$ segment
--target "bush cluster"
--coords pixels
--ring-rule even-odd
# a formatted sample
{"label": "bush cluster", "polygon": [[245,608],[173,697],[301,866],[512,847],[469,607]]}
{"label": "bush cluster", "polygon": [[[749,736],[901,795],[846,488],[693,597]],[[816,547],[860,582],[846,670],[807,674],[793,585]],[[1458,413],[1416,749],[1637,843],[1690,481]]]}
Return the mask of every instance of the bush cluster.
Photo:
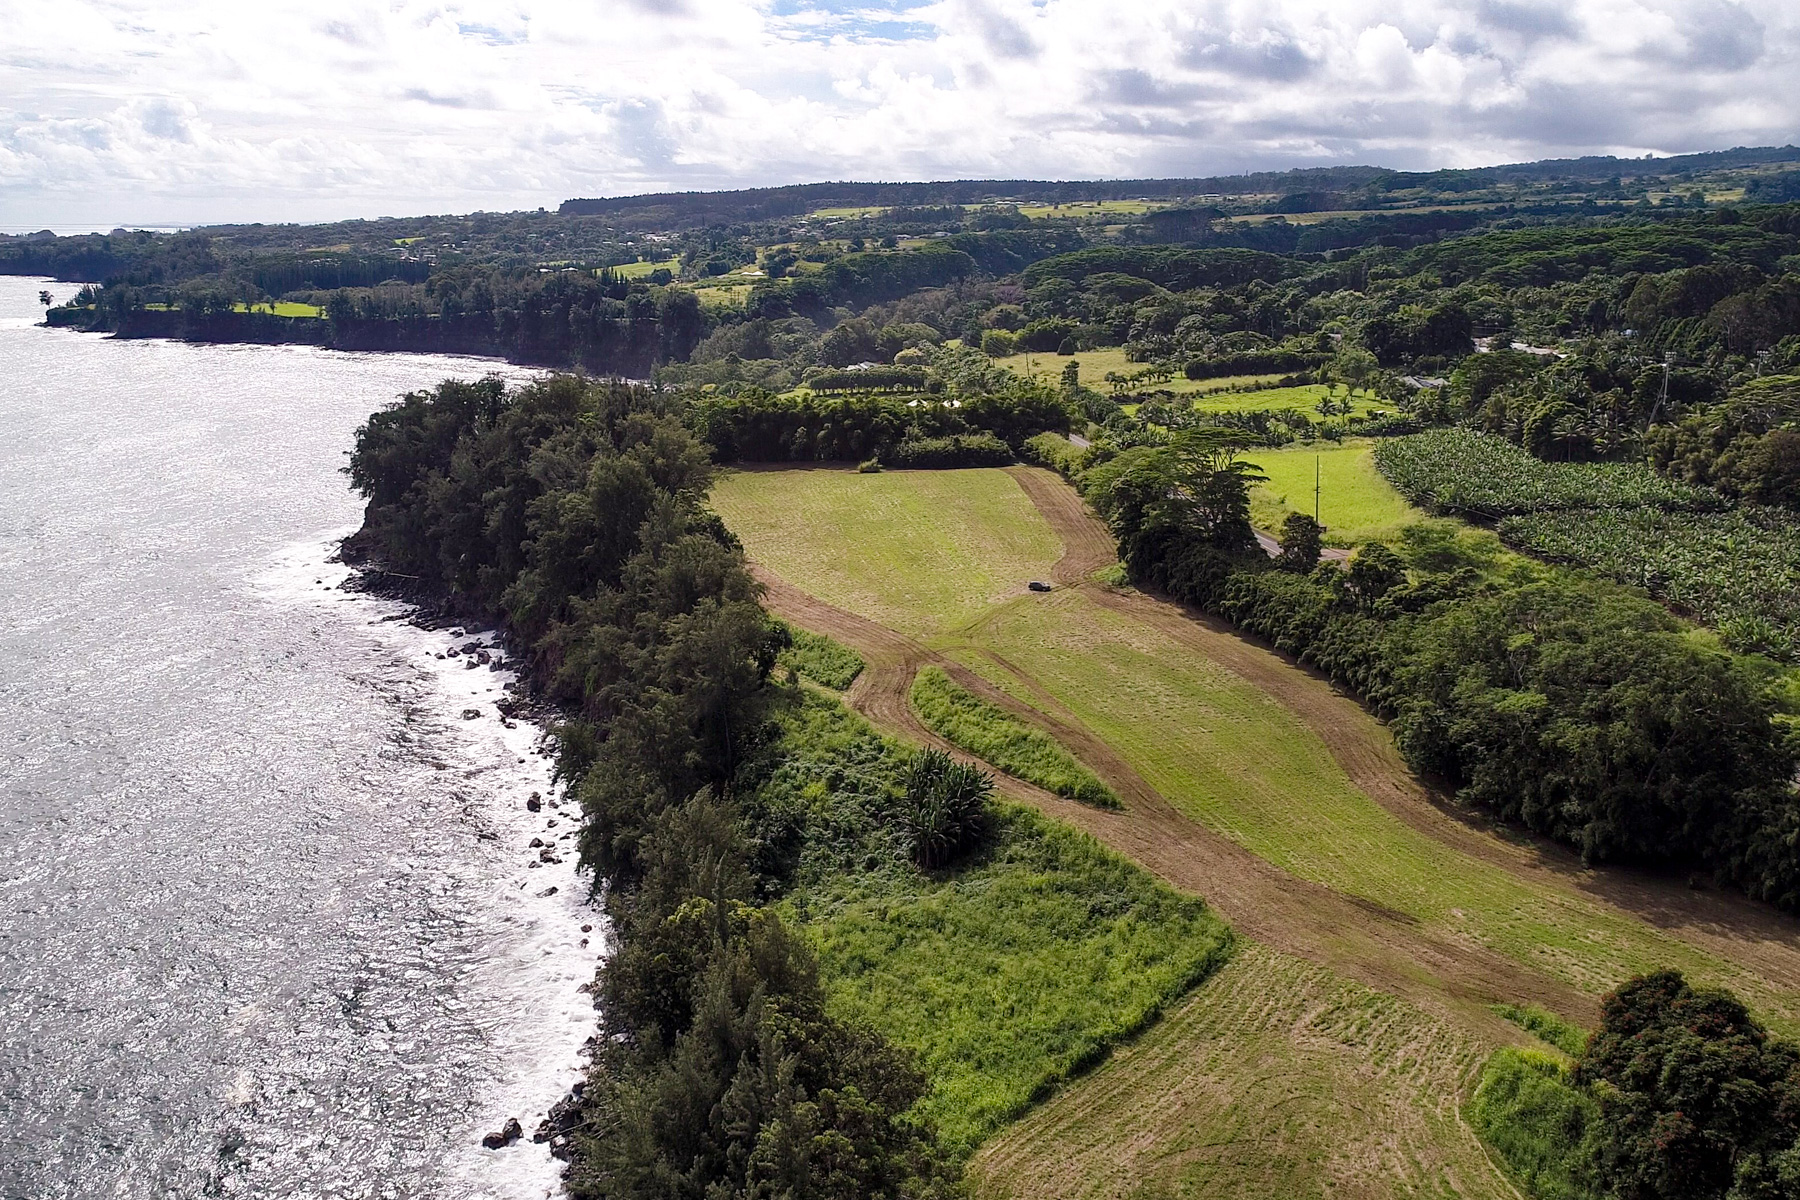
{"label": "bush cluster", "polygon": [[1015,776],[1067,798],[1105,808],[1119,808],[1118,797],[1053,738],[959,686],[939,667],[926,667],[916,677],[910,691],[910,702],[926,726],[952,743]]}
{"label": "bush cluster", "polygon": [[[1052,391],[1031,385],[1020,385],[1005,392],[956,395],[843,393],[777,395],[751,390],[738,395],[709,394],[697,398],[689,410],[689,425],[711,446],[719,462],[859,461],[878,456],[886,465],[901,466],[893,451],[901,444],[954,439],[965,457],[986,452],[997,462],[1013,461],[1010,448],[1001,459],[991,447],[1020,443],[1038,432],[1067,430],[1071,418],[1067,407]],[[959,461],[941,465],[991,465]],[[931,447],[929,453],[942,453],[942,447]]]}
{"label": "bush cluster", "polygon": [[1547,1053],[1507,1048],[1489,1058],[1469,1110],[1472,1125],[1517,1178],[1540,1200],[1794,1200],[1800,1192],[1800,1046],[1770,1038],[1736,998],[1721,989],[1694,988],[1673,970],[1634,978],[1603,999],[1601,1027],[1575,1052],[1573,1065]]}

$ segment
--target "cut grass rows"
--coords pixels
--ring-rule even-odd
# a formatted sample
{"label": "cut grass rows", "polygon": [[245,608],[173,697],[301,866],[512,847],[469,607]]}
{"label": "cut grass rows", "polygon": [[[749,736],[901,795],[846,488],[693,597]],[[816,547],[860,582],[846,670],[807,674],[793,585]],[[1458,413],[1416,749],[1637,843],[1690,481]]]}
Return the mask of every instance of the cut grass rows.
{"label": "cut grass rows", "polygon": [[1635,974],[1671,966],[1737,991],[1782,1031],[1800,1028],[1800,999],[1747,970],[1571,891],[1529,881],[1433,839],[1399,820],[1351,783],[1318,736],[1275,699],[1233,672],[1193,655],[1156,629],[1102,608],[1075,592],[1063,591],[1037,601],[1004,605],[969,633],[1040,684],[1178,808],[1292,874],[1406,914],[1435,929],[1479,943],[1596,996]]}
{"label": "cut grass rows", "polygon": [[981,1200],[1144,1198],[1392,1197],[1406,1196],[1515,1197],[1458,1115],[1457,1105],[1480,1063],[1481,1048],[1469,1035],[1402,1002],[1256,944],[1244,944],[1226,966],[1136,1041],[1122,1047],[1079,1086],[1061,1093],[992,1140],[971,1164]]}
{"label": "cut grass rows", "polygon": [[866,476],[812,469],[793,472],[738,472],[725,475],[714,487],[712,504],[759,562],[828,603],[862,614],[910,637],[928,637],[967,622],[1005,596],[1022,592],[1030,579],[1047,577],[1063,548],[1014,481],[1001,471],[886,471]]}
{"label": "cut grass rows", "polygon": [[[1468,855],[1405,824],[1354,785],[1315,732],[1261,688],[1177,643],[1167,632],[1102,607],[1073,589],[985,605],[986,617],[975,621],[978,590],[964,581],[981,546],[1038,545],[1053,560],[1055,537],[1009,475],[987,470],[862,476],[835,472],[746,473],[732,477],[718,507],[753,556],[812,594],[896,628],[930,638],[933,646],[974,667],[983,649],[1000,655],[1112,747],[1156,790],[1185,813],[1294,875],[1405,914],[1431,930],[1482,945],[1596,997],[1636,973],[1668,967],[1737,992],[1778,1033],[1800,1032],[1800,997],[1749,969],[1581,894]],[[888,544],[917,545],[913,523],[921,508],[959,505],[965,527],[936,556],[922,553],[898,574]],[[1372,745],[1388,739],[1373,718],[1346,705],[1344,719],[1364,723]],[[1022,527],[977,531],[975,523],[1006,521]],[[1023,509],[1001,498],[1008,487],[1025,503]],[[914,492],[911,504],[894,498],[896,488]],[[832,520],[807,525],[813,513],[832,513]]]}
{"label": "cut grass rows", "polygon": [[1060,796],[1105,808],[1119,808],[1118,796],[1049,735],[962,688],[938,667],[926,667],[917,674],[910,691],[910,703],[926,726],[955,745],[1006,772]]}
{"label": "cut grass rows", "polygon": [[[922,640],[1023,700],[1087,727],[1177,809],[1281,869],[1415,922],[1425,937],[1492,950],[1595,997],[1631,975],[1668,966],[1738,993],[1776,1033],[1800,1032],[1800,998],[1786,983],[1784,959],[1749,944],[1741,958],[1702,930],[1655,926],[1540,872],[1507,866],[1510,848],[1477,855],[1403,820],[1354,784],[1317,732],[1271,694],[1207,656],[1202,643],[1101,593],[1066,587],[1046,596],[1024,595],[1008,582],[1041,574],[1060,552],[1053,532],[1001,471],[863,475],[815,471],[734,475],[717,506],[753,557],[809,593]],[[1459,1110],[1495,1037],[1492,1027],[1447,1021],[1262,947],[1245,946],[1231,963],[1103,1065],[989,1141],[973,1161],[979,1194],[990,1197],[1515,1195],[1466,1125],[1482,1115]],[[1338,490],[1357,501],[1335,515],[1339,533],[1419,519],[1370,469],[1365,448],[1345,446],[1338,464],[1369,485]],[[1483,1093],[1494,1114],[1556,1086],[1551,1055],[1503,1050],[1490,1061],[1510,1074]],[[857,935],[867,971],[899,970],[917,994],[928,994],[956,946],[929,945],[931,959],[895,960],[892,948]],[[1576,1187],[1545,1138],[1500,1148],[1511,1171],[1547,1192]],[[927,1046],[930,1004],[901,1003],[858,978],[843,1002],[906,1010],[891,1027],[909,1045]],[[1347,704],[1331,711],[1333,746],[1362,738],[1368,754],[1393,755],[1391,741],[1366,712]],[[1522,1008],[1510,1015],[1524,1027],[1572,1046],[1575,1033]],[[1291,463],[1310,500],[1312,453],[1257,455],[1267,465]],[[958,1112],[991,1112],[981,1078],[969,1078]],[[958,1054],[982,1051],[973,1038],[943,1042]],[[1021,976],[991,1000],[1014,1002]]]}

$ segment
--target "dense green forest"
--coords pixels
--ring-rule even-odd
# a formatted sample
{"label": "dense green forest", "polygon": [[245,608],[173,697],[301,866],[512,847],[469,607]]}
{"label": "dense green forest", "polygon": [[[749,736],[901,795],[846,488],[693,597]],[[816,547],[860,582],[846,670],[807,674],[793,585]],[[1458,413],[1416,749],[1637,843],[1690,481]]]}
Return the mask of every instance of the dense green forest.
{"label": "dense green forest", "polygon": [[[1348,334],[1384,366],[1417,365],[1428,374],[1459,356],[1471,331],[1531,339],[1635,330],[1634,349],[1704,361],[1714,348],[1752,356],[1793,329],[1796,299],[1781,281],[1795,230],[1763,205],[1786,200],[1800,151],[1782,147],[1655,160],[1584,159],[1427,174],[1352,167],[1203,179],[1071,183],[823,184],[757,191],[570,201],[561,211],[385,219],[310,226],[218,226],[184,232],[0,237],[0,271],[46,275],[90,286],[59,298],[50,321],[75,328],[220,341],[291,341],[360,349],[455,350],[644,379],[665,369],[673,381],[793,388],[810,368],[844,359],[843,323],[930,327],[932,340],[1046,353],[1123,346],[1137,359],[1200,378],[1251,371],[1315,369],[1326,356],[1319,337]],[[861,362],[886,363],[921,334],[892,345],[851,346]]]}

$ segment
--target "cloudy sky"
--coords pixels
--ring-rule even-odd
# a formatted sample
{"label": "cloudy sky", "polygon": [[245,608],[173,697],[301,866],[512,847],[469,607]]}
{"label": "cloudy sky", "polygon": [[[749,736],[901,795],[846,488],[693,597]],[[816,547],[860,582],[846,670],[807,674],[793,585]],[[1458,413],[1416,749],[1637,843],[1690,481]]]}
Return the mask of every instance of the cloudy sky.
{"label": "cloudy sky", "polygon": [[566,197],[836,179],[1159,177],[1352,162],[1411,168],[1481,164],[1584,153],[1656,154],[1800,140],[1800,5],[1793,0],[879,0],[858,4],[783,0],[475,0],[465,3],[244,0],[188,3],[0,0],[0,229],[350,217],[553,206]]}

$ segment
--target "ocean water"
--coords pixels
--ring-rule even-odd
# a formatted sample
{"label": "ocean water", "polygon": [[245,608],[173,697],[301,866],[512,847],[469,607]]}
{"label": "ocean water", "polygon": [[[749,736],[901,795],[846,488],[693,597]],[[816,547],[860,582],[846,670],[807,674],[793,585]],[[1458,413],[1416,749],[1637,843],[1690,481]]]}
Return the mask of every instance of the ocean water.
{"label": "ocean water", "polygon": [[[595,1020],[587,993],[604,936],[570,852],[547,864],[531,839],[569,847],[574,815],[552,803],[527,811],[533,791],[555,801],[538,729],[494,709],[512,675],[449,652],[483,636],[413,626],[403,605],[347,590],[330,552],[361,514],[341,470],[357,424],[386,401],[447,376],[476,377],[498,367],[475,359],[120,341],[37,326],[39,280],[0,277],[0,1197],[539,1197],[556,1194],[558,1166],[528,1134],[577,1077]],[[528,1137],[504,1150],[483,1150],[478,1139],[514,1116]]]}

